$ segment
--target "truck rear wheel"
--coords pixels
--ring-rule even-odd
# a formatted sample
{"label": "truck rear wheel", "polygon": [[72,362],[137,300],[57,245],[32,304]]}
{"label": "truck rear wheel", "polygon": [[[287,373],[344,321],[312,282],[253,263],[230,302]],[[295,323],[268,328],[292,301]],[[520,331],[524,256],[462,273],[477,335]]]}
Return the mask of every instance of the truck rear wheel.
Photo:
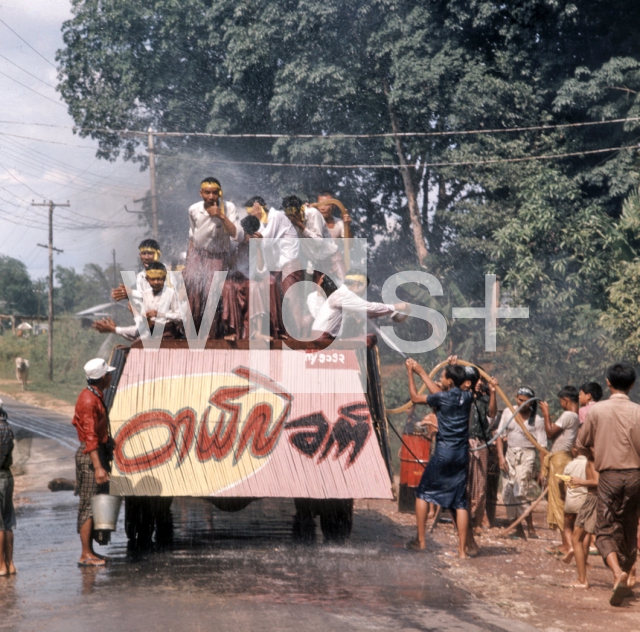
{"label": "truck rear wheel", "polygon": [[354,504],[352,499],[332,499],[328,500],[319,501],[319,510],[321,527],[325,542],[344,543],[350,536],[353,523],[353,508]]}
{"label": "truck rear wheel", "polygon": [[173,538],[173,522],[170,509],[173,498],[157,497],[125,497],[125,532],[127,536],[129,550],[147,550],[151,548],[154,531],[156,544],[161,547],[169,545]]}

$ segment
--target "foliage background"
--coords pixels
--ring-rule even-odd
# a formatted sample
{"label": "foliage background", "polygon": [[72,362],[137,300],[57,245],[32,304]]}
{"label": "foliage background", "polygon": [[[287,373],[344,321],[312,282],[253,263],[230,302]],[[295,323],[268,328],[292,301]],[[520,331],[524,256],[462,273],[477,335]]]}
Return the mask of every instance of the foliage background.
{"label": "foliage background", "polygon": [[[621,358],[637,364],[640,348],[637,311],[640,235],[639,169],[640,111],[640,5],[630,0],[518,0],[502,4],[484,0],[374,0],[359,3],[334,0],[154,0],[142,4],[114,0],[73,0],[74,17],[62,26],[65,45],[58,53],[59,89],[80,131],[100,141],[99,157],[110,161],[120,156],[147,166],[146,139],[115,130],[182,132],[189,135],[157,138],[160,227],[165,260],[177,260],[186,247],[186,208],[197,199],[197,186],[204,175],[218,175],[227,198],[241,205],[250,195],[261,194],[276,207],[284,194],[297,193],[310,200],[320,189],[333,189],[353,215],[356,235],[370,240],[371,295],[375,298],[387,276],[399,270],[423,269],[437,276],[445,289],[444,297],[430,297],[420,285],[404,286],[404,297],[440,310],[448,318],[449,334],[445,347],[416,359],[430,367],[450,351],[490,367],[510,390],[523,381],[550,397],[564,384],[602,378],[605,365]],[[485,273],[500,277],[502,304],[530,307],[530,321],[501,321],[497,354],[484,354],[482,321],[452,321],[451,307],[483,304]],[[57,303],[62,311],[102,301],[109,276],[100,268],[77,273],[59,269]],[[288,134],[281,138],[201,138],[194,132]],[[425,322],[410,318],[398,333],[411,340],[429,334]],[[407,169],[337,168],[341,165],[406,164]],[[402,370],[388,373],[390,399],[403,378]],[[394,137],[338,138],[330,134],[377,134],[394,132]],[[399,357],[382,344],[386,364],[396,367]],[[621,119],[624,123],[571,127],[576,123]],[[13,292],[0,276],[0,301]],[[564,157],[524,162],[520,159],[548,155]],[[457,130],[501,131],[455,135]],[[141,222],[151,222],[148,200]],[[430,132],[430,136],[401,136],[409,132]],[[39,295],[24,293],[25,306]],[[297,163],[301,168],[277,167],[278,163]]]}

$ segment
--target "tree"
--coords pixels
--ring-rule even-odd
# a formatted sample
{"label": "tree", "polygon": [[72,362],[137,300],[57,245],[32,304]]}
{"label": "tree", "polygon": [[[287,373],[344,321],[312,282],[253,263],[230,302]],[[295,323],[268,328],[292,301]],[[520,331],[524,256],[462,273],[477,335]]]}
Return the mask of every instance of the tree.
{"label": "tree", "polygon": [[24,263],[11,257],[0,255],[0,310],[5,313],[31,316],[37,314],[38,301],[34,287]]}
{"label": "tree", "polygon": [[[134,138],[101,130],[111,127],[144,130],[151,124],[160,131],[284,134],[288,137],[251,139],[162,138],[159,151],[160,207],[167,239],[180,223],[176,211],[212,167],[225,173],[224,190],[239,199],[259,192],[275,201],[281,193],[296,192],[310,197],[320,189],[332,188],[345,203],[374,248],[369,266],[375,275],[424,266],[455,288],[446,299],[483,304],[485,272],[498,273],[506,301],[531,307],[531,322],[501,325],[504,366],[527,379],[585,375],[603,360],[602,316],[615,296],[607,291],[640,245],[621,224],[622,201],[640,182],[635,150],[603,151],[612,147],[635,146],[638,122],[586,127],[553,126],[637,116],[640,78],[639,4],[632,2],[521,0],[509,3],[426,0],[373,0],[364,4],[332,0],[189,0],[183,4],[162,0],[143,6],[115,0],[75,1],[73,19],[64,25],[65,50],[60,51],[61,91],[77,124],[100,142],[100,155],[112,159],[119,154],[145,162]],[[474,326],[451,322],[456,348],[473,338]],[[235,166],[233,161],[327,165],[326,168]],[[336,168],[337,164],[358,165],[387,164],[394,169]],[[519,162],[523,158],[568,153],[563,159]],[[501,133],[454,134],[461,130],[505,130]],[[411,132],[430,132],[431,136],[403,136]],[[483,357],[475,343],[468,353]],[[336,138],[334,134],[375,136]]]}

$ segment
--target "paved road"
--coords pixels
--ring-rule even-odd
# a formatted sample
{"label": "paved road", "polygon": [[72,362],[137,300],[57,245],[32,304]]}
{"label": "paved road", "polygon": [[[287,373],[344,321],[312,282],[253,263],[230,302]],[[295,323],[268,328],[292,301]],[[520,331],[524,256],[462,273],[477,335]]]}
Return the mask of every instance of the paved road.
{"label": "paved road", "polygon": [[20,507],[16,537],[17,576],[0,582],[0,629],[11,632],[160,631],[198,632],[206,630],[227,631],[348,631],[355,630],[475,632],[486,631],[532,632],[534,628],[522,622],[511,620],[456,587],[441,574],[442,564],[434,555],[405,552],[401,544],[408,535],[376,511],[362,509],[356,513],[354,530],[350,543],[344,546],[322,545],[319,527],[317,544],[297,545],[291,537],[293,502],[280,500],[262,500],[235,514],[219,512],[205,500],[191,499],[174,500],[175,541],[171,550],[134,557],[127,553],[121,524],[110,546],[100,550],[112,557],[107,569],[82,569],[75,566],[80,547],[75,530],[77,499],[69,492],[31,494],[30,502]]}
{"label": "paved road", "polygon": [[16,428],[21,428],[41,437],[54,440],[61,445],[75,451],[79,445],[76,429],[71,425],[68,416],[34,406],[27,405],[3,394],[3,406],[8,415],[9,423]]}
{"label": "paved road", "polygon": [[[328,630],[337,632],[356,630],[473,632],[488,631],[531,632],[535,629],[521,621],[506,619],[499,609],[488,606],[457,587],[442,574],[443,564],[436,555],[411,553],[402,548],[414,529],[403,527],[373,509],[361,507],[356,512],[351,540],[345,546],[325,545],[318,525],[315,544],[298,545],[292,537],[293,501],[260,499],[238,513],[222,513],[204,499],[175,499],[173,504],[174,544],[167,550],[134,556],[127,552],[121,513],[119,528],[109,546],[99,550],[112,558],[106,569],[78,568],[79,542],[76,531],[77,499],[72,492],[47,492],[44,481],[36,485],[40,491],[25,491],[18,506],[15,559],[20,573],[10,578],[0,578],[0,630],[12,632],[111,632],[118,629],[130,632],[271,631]],[[73,448],[78,445],[74,430],[66,417],[5,399],[12,424],[58,442],[63,448],[35,438],[27,477],[55,475],[41,468],[73,467]]]}

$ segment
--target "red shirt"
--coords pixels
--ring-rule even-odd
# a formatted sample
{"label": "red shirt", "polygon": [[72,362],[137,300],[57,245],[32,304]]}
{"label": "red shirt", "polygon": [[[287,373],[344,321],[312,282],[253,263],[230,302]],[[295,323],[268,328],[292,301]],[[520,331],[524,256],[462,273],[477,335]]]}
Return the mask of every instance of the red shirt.
{"label": "red shirt", "polygon": [[106,410],[100,399],[85,387],[78,398],[75,408],[75,412],[72,423],[76,427],[79,441],[87,444],[83,453],[87,454],[97,449],[99,444],[105,444],[108,440],[108,420]]}

